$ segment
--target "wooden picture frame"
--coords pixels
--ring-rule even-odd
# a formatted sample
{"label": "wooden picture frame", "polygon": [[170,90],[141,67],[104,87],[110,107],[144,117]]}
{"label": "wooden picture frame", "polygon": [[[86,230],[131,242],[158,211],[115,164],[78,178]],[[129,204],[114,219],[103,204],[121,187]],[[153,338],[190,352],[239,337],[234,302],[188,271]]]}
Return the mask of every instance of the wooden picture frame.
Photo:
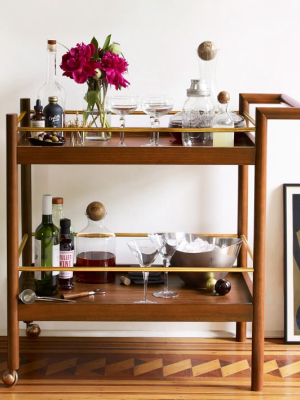
{"label": "wooden picture frame", "polygon": [[284,259],[285,269],[284,278],[285,282],[284,287],[285,296],[284,307],[284,311],[285,315],[284,320],[284,335],[285,343],[290,344],[300,344],[300,184],[283,184],[284,200]]}

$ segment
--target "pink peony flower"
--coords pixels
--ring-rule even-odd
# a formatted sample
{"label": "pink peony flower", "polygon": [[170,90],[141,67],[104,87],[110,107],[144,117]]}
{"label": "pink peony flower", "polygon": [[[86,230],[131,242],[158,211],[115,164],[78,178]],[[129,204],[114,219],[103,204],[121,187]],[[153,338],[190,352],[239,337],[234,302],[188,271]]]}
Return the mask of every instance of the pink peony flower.
{"label": "pink peony flower", "polygon": [[109,51],[106,51],[101,60],[100,69],[106,72],[106,81],[110,84],[115,86],[116,90],[120,89],[122,87],[126,88],[130,84],[123,76],[124,73],[127,72],[128,63],[125,59],[120,57],[120,56]]}
{"label": "pink peony flower", "polygon": [[93,43],[86,45],[84,43],[78,44],[68,52],[62,57],[62,62],[60,68],[64,71],[63,75],[75,80],[77,83],[82,84],[86,82],[89,77],[93,77],[96,72],[96,68],[101,68],[100,62],[91,60],[91,58],[95,51],[95,47]]}

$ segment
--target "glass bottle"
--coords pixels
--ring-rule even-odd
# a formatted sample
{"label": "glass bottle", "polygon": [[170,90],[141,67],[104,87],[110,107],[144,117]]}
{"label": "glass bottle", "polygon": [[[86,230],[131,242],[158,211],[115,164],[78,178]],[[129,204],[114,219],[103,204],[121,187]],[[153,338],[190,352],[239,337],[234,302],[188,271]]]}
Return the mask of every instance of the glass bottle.
{"label": "glass bottle", "polygon": [[[68,267],[72,268],[74,265],[74,244],[70,232],[71,221],[66,218],[60,219],[60,267]],[[73,279],[73,271],[60,271],[59,276],[59,288],[65,290],[70,290],[74,288]]]}
{"label": "glass bottle", "polygon": [[[53,222],[57,228],[58,227],[59,229],[60,226],[60,220],[64,218],[64,199],[61,197],[53,197],[52,200],[52,204]],[[75,238],[75,233],[74,228],[71,223],[70,230],[70,234],[73,242],[74,244]]]}
{"label": "glass bottle", "polygon": [[[229,106],[230,96],[228,92],[223,91],[218,94],[218,100],[220,104],[219,107],[219,112],[216,116],[214,120],[214,128],[234,128],[234,121],[229,111]],[[234,147],[234,132],[213,132],[213,146],[218,147]]]}
{"label": "glass bottle", "polygon": [[[63,122],[64,114],[63,109],[58,103],[58,98],[55,96],[51,96],[48,98],[49,104],[44,108],[45,120],[45,126],[48,127],[58,128],[63,126]],[[56,133],[61,135],[61,132]]]}
{"label": "glass bottle", "polygon": [[[35,267],[59,267],[59,231],[52,221],[52,195],[44,195],[43,198],[42,217],[42,221],[35,231]],[[35,290],[37,295],[46,296],[50,296],[57,293],[59,272],[44,272],[38,271],[34,273]]]}
{"label": "glass bottle", "polygon": [[[44,128],[45,126],[45,116],[43,112],[43,107],[40,99],[38,99],[36,100],[36,104],[34,107],[35,112],[31,117],[30,126],[33,127],[39,127]],[[36,137],[36,138],[41,134],[43,133],[43,129],[41,132],[31,132],[31,137]]]}
{"label": "glass bottle", "polygon": [[[115,234],[109,231],[104,225],[104,220],[106,213],[104,205],[99,202],[91,202],[86,209],[86,214],[88,219],[88,223],[87,227],[77,234],[76,247],[76,266],[81,267],[97,266],[110,267],[116,265],[115,254],[116,243],[115,242]],[[80,282],[97,284],[113,282],[115,279],[115,272],[76,272],[76,280]]]}
{"label": "glass bottle", "polygon": [[[182,110],[182,128],[201,128],[212,127],[213,120],[215,115],[214,106],[210,96],[210,91],[205,80],[191,80],[191,86],[187,91],[187,98]],[[213,137],[211,132],[200,132],[196,133],[188,132],[182,132],[182,141],[184,146],[212,146],[212,137]]]}
{"label": "glass bottle", "polygon": [[65,110],[66,95],[63,87],[59,84],[57,80],[56,69],[56,57],[57,53],[56,44],[56,40],[48,40],[47,47],[47,79],[45,84],[39,89],[38,93],[38,97],[43,105],[48,104],[48,99],[53,96],[57,97],[59,105]]}

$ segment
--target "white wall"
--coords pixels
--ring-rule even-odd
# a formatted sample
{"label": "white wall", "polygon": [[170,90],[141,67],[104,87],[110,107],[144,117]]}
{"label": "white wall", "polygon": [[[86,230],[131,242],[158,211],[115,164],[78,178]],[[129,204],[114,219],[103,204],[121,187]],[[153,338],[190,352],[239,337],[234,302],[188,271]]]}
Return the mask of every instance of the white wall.
{"label": "white wall", "polygon": [[[45,81],[46,39],[55,39],[70,47],[81,41],[87,43],[94,34],[102,42],[108,33],[112,33],[113,40],[120,42],[130,65],[128,80],[132,83],[127,94],[166,93],[175,97],[175,109],[181,109],[190,79],[197,77],[198,67],[194,49],[204,40],[213,40],[221,50],[218,67],[218,87],[231,93],[233,109],[238,108],[238,92],[287,93],[299,100],[300,84],[298,69],[300,60],[298,39],[300,32],[299,19],[300,1],[256,0],[249,2],[237,0],[150,0],[105,1],[94,0],[84,3],[78,0],[44,2],[12,0],[1,4],[0,23],[1,55],[0,72],[0,129],[0,175],[1,179],[0,232],[0,334],[6,334],[6,241],[5,226],[6,216],[5,193],[5,113],[18,112],[19,97],[30,97],[34,101],[39,87]],[[65,197],[66,212],[78,230],[85,226],[84,209],[90,201],[101,200],[108,210],[107,225],[114,231],[143,231],[168,230],[234,232],[236,228],[237,178],[237,167],[157,166],[106,166],[60,167],[33,166],[33,227],[39,223],[41,212],[41,195],[46,192]],[[300,122],[270,122],[268,201],[266,336],[283,336],[283,256],[282,183],[299,181],[298,157],[300,141],[298,133]],[[205,334],[208,330],[232,332],[235,324],[183,324],[149,323],[120,324],[116,323],[59,323],[43,323],[44,334],[80,334],[111,335],[159,335],[196,336]],[[67,109],[81,109],[83,89],[72,81],[61,77],[60,81],[67,91]],[[118,260],[130,260],[130,255],[124,244],[120,242]],[[59,60],[64,50],[59,47]],[[287,142],[293,140],[292,146]]]}

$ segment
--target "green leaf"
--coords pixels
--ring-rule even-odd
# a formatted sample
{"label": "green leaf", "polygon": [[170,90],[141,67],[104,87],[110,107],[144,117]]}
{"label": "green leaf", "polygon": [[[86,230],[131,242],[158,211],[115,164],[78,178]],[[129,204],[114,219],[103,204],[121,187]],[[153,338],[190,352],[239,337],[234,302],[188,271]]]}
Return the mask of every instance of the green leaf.
{"label": "green leaf", "polygon": [[98,52],[98,47],[99,47],[97,39],[94,36],[91,41],[92,45],[93,43],[95,47],[95,51],[92,57],[93,62],[94,61],[97,61],[99,57]]}
{"label": "green leaf", "polygon": [[110,43],[111,35],[112,34],[108,35],[105,41],[102,49],[101,50],[100,57],[101,55],[101,58],[108,49]]}
{"label": "green leaf", "polygon": [[87,109],[88,111],[92,111],[94,107],[94,106],[99,99],[99,92],[97,91],[89,91],[85,94],[84,99],[87,103]]}

